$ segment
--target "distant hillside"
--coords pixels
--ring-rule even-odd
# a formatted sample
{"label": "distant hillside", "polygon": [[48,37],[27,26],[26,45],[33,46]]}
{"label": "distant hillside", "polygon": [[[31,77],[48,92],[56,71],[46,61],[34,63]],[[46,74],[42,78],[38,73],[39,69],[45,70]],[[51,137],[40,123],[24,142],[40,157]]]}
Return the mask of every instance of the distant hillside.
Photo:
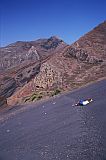
{"label": "distant hillside", "polygon": [[0,71],[3,71],[19,65],[25,63],[35,62],[42,59],[47,57],[47,56],[51,55],[55,52],[56,52],[61,49],[67,44],[58,38],[54,36],[47,39],[40,39],[35,41],[27,42],[18,41],[18,42],[11,44],[5,47],[0,48]]}

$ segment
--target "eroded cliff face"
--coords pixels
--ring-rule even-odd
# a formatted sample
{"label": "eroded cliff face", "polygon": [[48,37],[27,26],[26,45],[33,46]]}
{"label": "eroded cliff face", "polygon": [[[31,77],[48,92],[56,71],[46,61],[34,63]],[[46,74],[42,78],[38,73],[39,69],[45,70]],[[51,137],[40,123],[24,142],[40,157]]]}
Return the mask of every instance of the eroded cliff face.
{"label": "eroded cliff face", "polygon": [[105,60],[104,59],[101,54],[101,56],[92,55],[86,50],[79,48],[77,48],[72,46],[70,47],[66,50],[65,55],[71,57],[75,58],[80,62],[88,63],[91,64],[96,65],[101,63]]}

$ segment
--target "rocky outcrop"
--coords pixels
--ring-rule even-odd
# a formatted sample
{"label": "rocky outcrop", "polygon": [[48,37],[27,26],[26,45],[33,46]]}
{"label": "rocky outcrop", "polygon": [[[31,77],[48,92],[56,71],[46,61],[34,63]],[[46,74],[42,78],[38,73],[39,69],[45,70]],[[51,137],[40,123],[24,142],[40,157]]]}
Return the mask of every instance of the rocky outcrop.
{"label": "rocky outcrop", "polygon": [[83,62],[93,64],[99,64],[103,62],[103,59],[100,59],[95,56],[91,56],[86,50],[79,48],[81,49],[77,48],[74,48],[73,46],[71,47],[70,47],[66,50],[64,55],[76,58],[77,60]]}
{"label": "rocky outcrop", "polygon": [[40,56],[37,51],[35,47],[33,45],[29,50],[27,55],[28,57],[28,59],[32,59],[33,61],[33,57],[36,57],[36,60],[39,61],[40,60]]}
{"label": "rocky outcrop", "polygon": [[60,71],[54,66],[52,64],[48,62],[47,63],[45,62],[46,63],[42,64],[40,71],[40,72],[34,79],[34,83],[37,88],[43,88],[45,89],[56,88],[61,85],[63,84],[61,84],[62,82],[62,75]]}

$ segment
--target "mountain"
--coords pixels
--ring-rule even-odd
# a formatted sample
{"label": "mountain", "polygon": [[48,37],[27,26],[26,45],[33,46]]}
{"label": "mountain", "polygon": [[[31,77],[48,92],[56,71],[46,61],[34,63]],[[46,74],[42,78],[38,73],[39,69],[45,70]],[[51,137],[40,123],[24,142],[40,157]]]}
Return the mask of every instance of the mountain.
{"label": "mountain", "polygon": [[[64,47],[68,45],[60,39],[55,36],[54,36],[47,39],[40,39],[35,41],[27,42],[23,42],[19,41],[15,43],[9,45],[5,47],[0,48],[0,94],[1,104],[4,104],[5,101],[6,103],[6,98],[11,96],[14,92],[18,90],[22,87],[27,83],[35,76],[40,72],[40,67],[43,62],[55,53],[64,48]],[[2,102],[3,99],[3,103]]]}
{"label": "mountain", "polygon": [[[55,95],[61,92],[72,90],[102,78],[106,77],[106,21],[96,27],[91,31],[80,38],[79,40],[74,43],[70,45],[66,45],[62,40],[60,44],[63,46],[58,48],[60,49],[55,49],[55,52],[53,53],[46,52],[48,56],[37,61],[37,65],[35,62],[36,60],[32,61],[33,60],[29,61],[27,68],[24,64],[22,68],[18,70],[18,73],[19,79],[15,78],[18,82],[19,87],[15,91],[13,95],[8,98],[7,97],[7,102],[9,105],[13,105],[17,103],[25,103],[38,100],[42,98],[47,98],[51,96]],[[28,74],[29,69],[28,67],[32,62],[32,66],[35,65],[31,70],[31,74],[34,67],[38,67],[37,72],[30,77],[30,74]],[[46,40],[43,41],[43,47],[42,45],[39,47],[43,48],[42,47],[46,49],[47,52],[47,50],[51,50],[52,45],[48,46],[49,43],[52,44]],[[28,80],[26,81],[20,82],[20,80],[22,80],[23,75],[27,75],[24,77]],[[16,77],[17,73],[13,74],[15,70],[13,67],[12,71],[12,75],[16,75],[13,77]],[[39,52],[40,57],[45,54]],[[38,40],[39,42],[42,40]],[[52,47],[52,51],[54,48]],[[30,49],[33,50],[33,48]],[[24,71],[25,68],[25,73]]]}
{"label": "mountain", "polygon": [[61,40],[55,36],[54,36],[47,39],[40,39],[35,41],[27,42],[18,41],[18,42],[11,44],[5,47],[0,48],[0,71],[4,71],[13,67],[16,67],[24,63],[37,62],[35,61],[41,60],[45,58],[50,55],[51,55],[55,52],[56,52],[61,49],[65,46],[66,46],[66,43]]}

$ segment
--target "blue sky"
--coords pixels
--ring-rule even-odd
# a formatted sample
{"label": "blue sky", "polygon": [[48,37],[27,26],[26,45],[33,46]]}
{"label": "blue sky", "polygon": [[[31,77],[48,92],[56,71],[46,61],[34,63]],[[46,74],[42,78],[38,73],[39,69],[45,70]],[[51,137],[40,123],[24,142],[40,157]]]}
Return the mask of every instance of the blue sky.
{"label": "blue sky", "polygon": [[75,41],[80,37],[89,31],[97,25],[105,20],[106,20],[106,1],[104,0],[0,0],[0,12],[0,46],[5,46],[16,41],[26,41],[35,40],[41,38],[47,38],[51,36],[55,35],[59,37],[69,44],[73,43]]}

